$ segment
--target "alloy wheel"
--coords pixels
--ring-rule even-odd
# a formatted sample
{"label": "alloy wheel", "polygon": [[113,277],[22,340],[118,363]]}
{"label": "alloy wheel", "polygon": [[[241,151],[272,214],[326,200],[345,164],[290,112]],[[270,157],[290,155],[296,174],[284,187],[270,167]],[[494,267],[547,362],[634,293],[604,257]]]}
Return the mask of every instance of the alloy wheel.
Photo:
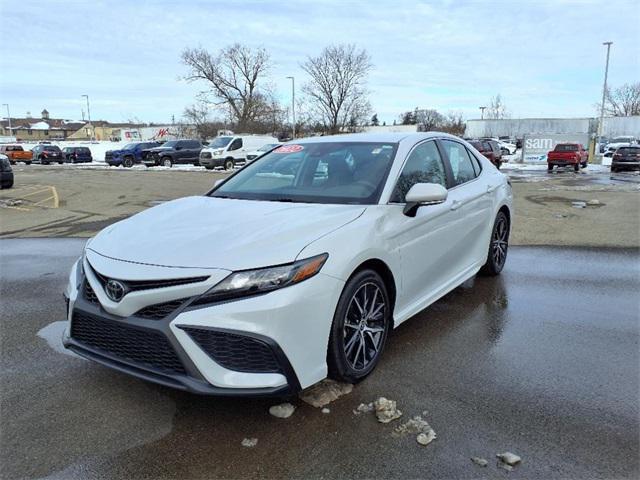
{"label": "alloy wheel", "polygon": [[506,218],[502,215],[500,215],[497,220],[492,237],[491,247],[491,254],[495,265],[498,270],[502,268],[506,260],[508,244],[508,226]]}
{"label": "alloy wheel", "polygon": [[365,370],[378,356],[382,346],[385,331],[386,305],[385,298],[377,284],[368,282],[360,286],[351,298],[345,315],[343,333],[343,345],[345,357],[352,368],[359,371]]}

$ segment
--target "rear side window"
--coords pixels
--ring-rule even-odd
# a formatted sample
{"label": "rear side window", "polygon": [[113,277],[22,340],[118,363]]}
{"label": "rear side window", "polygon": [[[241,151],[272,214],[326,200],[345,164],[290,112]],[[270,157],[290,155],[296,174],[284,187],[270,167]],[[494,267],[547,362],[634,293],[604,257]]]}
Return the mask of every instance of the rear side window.
{"label": "rear side window", "polygon": [[434,183],[439,184],[446,188],[446,176],[443,162],[436,145],[434,141],[428,141],[417,146],[410,154],[405,164],[389,201],[396,203],[404,203],[406,195],[412,186],[418,183]]}
{"label": "rear side window", "polygon": [[481,173],[482,169],[481,163],[474,153],[468,150],[467,151],[468,155],[471,159],[476,175],[476,177]]}
{"label": "rear side window", "polygon": [[448,140],[442,140],[442,144],[450,163],[455,185],[459,185],[474,179],[476,176],[476,172],[466,147],[460,143]]}

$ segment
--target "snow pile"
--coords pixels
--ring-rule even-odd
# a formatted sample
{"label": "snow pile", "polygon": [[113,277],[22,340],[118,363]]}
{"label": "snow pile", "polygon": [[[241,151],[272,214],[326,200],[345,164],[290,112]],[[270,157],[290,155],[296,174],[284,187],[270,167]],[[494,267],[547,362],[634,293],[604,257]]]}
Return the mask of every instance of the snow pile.
{"label": "snow pile", "polygon": [[349,393],[353,390],[353,384],[341,383],[331,379],[326,379],[307,389],[300,393],[301,400],[317,408],[321,408],[337,399],[338,398]]}

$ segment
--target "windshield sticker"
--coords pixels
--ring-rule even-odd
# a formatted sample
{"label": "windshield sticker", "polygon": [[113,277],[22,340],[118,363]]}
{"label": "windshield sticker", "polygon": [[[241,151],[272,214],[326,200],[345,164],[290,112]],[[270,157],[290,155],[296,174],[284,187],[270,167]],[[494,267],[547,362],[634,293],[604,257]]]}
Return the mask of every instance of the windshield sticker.
{"label": "windshield sticker", "polygon": [[293,144],[295,145],[284,145],[277,148],[272,152],[275,153],[294,153],[299,152],[303,150],[303,146],[301,145],[297,145]]}

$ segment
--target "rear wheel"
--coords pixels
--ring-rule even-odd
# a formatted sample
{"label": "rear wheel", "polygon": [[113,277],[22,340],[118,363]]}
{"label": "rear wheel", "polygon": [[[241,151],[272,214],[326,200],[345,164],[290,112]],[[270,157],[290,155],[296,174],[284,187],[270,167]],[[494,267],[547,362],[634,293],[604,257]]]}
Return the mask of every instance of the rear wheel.
{"label": "rear wheel", "polygon": [[586,160],[585,163],[584,161],[581,165],[581,168],[586,168],[588,163]]}
{"label": "rear wheel", "polygon": [[552,164],[548,164],[548,172],[551,172],[553,170],[553,166]]}
{"label": "rear wheel", "polygon": [[173,163],[171,158],[169,157],[163,157],[161,161],[162,166],[166,167],[171,168]]}
{"label": "rear wheel", "polygon": [[575,165],[574,163],[574,170],[575,172],[579,172],[580,168],[580,163],[576,163]]}
{"label": "rear wheel", "polygon": [[233,169],[234,165],[234,163],[233,159],[227,159],[226,161],[225,159],[224,168],[225,170],[229,170]]}
{"label": "rear wheel", "polygon": [[359,382],[372,372],[379,361],[392,323],[392,308],[386,287],[380,275],[374,271],[367,269],[356,273],[347,283],[338,302],[330,334],[327,358],[329,376],[334,379],[351,383]]}
{"label": "rear wheel", "polygon": [[481,269],[481,273],[486,275],[493,276],[500,274],[506,261],[508,248],[509,232],[509,221],[506,214],[501,210],[496,217],[492,231],[487,260]]}
{"label": "rear wheel", "polygon": [[132,157],[125,157],[123,161],[123,163],[124,167],[129,168],[131,168],[133,165],[133,161]]}

